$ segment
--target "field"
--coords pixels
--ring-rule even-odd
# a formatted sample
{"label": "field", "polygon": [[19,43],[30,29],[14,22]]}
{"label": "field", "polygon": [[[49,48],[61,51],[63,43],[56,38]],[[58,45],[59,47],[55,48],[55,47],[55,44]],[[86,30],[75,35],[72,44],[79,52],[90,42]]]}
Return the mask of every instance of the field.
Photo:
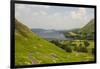
{"label": "field", "polygon": [[70,63],[72,61],[73,62],[86,61],[94,61],[94,52],[93,54],[94,48],[94,41],[92,40],[88,40],[89,45],[87,46],[84,45],[84,41],[86,40],[70,40],[72,41],[68,40],[64,40],[66,41],[62,41],[58,43],[59,45],[58,46],[65,50],[65,51],[69,53],[69,56],[71,59]]}

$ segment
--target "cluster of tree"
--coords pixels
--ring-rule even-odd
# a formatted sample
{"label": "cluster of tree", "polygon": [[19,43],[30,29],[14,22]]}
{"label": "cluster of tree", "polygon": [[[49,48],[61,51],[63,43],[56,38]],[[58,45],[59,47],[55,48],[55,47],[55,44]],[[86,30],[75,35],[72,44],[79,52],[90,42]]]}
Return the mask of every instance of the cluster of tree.
{"label": "cluster of tree", "polygon": [[61,44],[60,42],[56,41],[52,41],[54,40],[50,41],[57,46],[58,46],[63,49],[67,52],[72,52],[72,48],[71,47],[69,44]]}
{"label": "cluster of tree", "polygon": [[77,48],[77,46],[73,49],[78,52],[82,52],[87,53],[88,51],[87,47],[83,46],[82,45],[81,43]]}
{"label": "cluster of tree", "polygon": [[69,36],[69,38],[78,39],[82,39],[93,40],[94,38],[94,32],[88,33],[76,32],[72,32],[77,34],[78,35],[73,35],[75,36],[68,34],[64,34],[67,39]]}
{"label": "cluster of tree", "polygon": [[94,38],[94,32],[90,32],[92,33],[79,33],[79,37],[82,39],[93,40]]}
{"label": "cluster of tree", "polygon": [[[72,41],[68,42],[70,43],[64,44],[59,43],[61,42],[55,41],[50,41],[53,43],[57,46],[58,46],[63,49],[67,52],[71,53],[72,52],[74,51],[79,52],[88,53],[89,52],[88,48],[90,44],[86,39],[84,42],[84,45],[80,43],[78,47],[77,44],[72,44]],[[94,54],[94,48],[91,48],[91,52],[89,53]]]}

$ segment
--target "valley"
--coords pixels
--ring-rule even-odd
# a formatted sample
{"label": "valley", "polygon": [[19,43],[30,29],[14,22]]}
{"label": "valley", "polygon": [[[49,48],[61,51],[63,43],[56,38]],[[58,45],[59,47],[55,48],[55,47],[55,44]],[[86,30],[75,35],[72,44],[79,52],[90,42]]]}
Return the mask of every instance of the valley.
{"label": "valley", "polygon": [[[19,65],[29,65],[44,64],[61,63],[68,63],[75,62],[79,62],[94,61],[94,49],[95,51],[94,42],[94,31],[85,32],[85,30],[84,29],[84,33],[82,29],[77,31],[78,30],[68,31],[66,33],[66,30],[62,31],[51,30],[37,29],[31,29],[27,27],[27,26],[20,22],[16,19],[15,22],[15,62],[16,66]],[[91,25],[88,26],[90,29],[91,27]],[[87,25],[86,25],[85,29],[87,29]],[[93,30],[93,27],[92,28]]]}

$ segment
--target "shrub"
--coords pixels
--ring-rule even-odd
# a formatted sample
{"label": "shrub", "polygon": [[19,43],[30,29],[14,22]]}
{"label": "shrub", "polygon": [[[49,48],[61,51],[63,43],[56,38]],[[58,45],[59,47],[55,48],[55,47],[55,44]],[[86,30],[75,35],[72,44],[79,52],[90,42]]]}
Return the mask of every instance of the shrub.
{"label": "shrub", "polygon": [[83,47],[83,46],[80,42],[79,47]]}
{"label": "shrub", "polygon": [[61,45],[60,47],[65,50],[65,46],[67,45]]}
{"label": "shrub", "polygon": [[88,41],[84,41],[85,48],[86,47],[88,47],[90,45]]}
{"label": "shrub", "polygon": [[71,46],[77,46],[77,44],[71,44]]}
{"label": "shrub", "polygon": [[62,47],[62,43],[61,45],[58,41],[52,40],[51,43],[52,43],[59,47]]}
{"label": "shrub", "polygon": [[53,40],[51,42],[55,44],[56,45],[58,45],[58,42]]}
{"label": "shrub", "polygon": [[72,50],[71,46],[65,46],[65,48],[63,48],[67,51],[65,52],[70,52],[71,54]]}
{"label": "shrub", "polygon": [[74,46],[74,51],[78,51],[78,47],[76,46]]}
{"label": "shrub", "polygon": [[82,52],[87,53],[88,51],[89,50],[85,47],[79,47],[77,51],[80,52]]}

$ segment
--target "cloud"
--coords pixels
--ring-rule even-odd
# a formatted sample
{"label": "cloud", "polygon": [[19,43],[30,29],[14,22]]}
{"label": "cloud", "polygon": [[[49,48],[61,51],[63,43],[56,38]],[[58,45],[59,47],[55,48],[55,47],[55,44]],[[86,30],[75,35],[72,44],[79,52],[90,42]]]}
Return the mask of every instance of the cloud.
{"label": "cloud", "polygon": [[26,25],[31,28],[36,28],[51,29],[65,29],[80,28],[78,27],[85,25],[82,23],[87,23],[87,21],[91,18],[91,14],[92,14],[94,13],[89,14],[91,10],[92,9],[88,9],[88,12],[87,13],[87,9],[83,8],[77,8],[69,7],[71,8],[67,7],[62,8],[64,7],[52,6],[35,5],[19,4],[16,4],[15,7],[15,15],[17,19]]}
{"label": "cloud", "polygon": [[61,14],[56,12],[57,13],[51,14],[55,17],[57,17],[61,16]]}
{"label": "cloud", "polygon": [[16,8],[14,9],[24,9],[25,7],[25,5],[24,4],[20,5],[21,4],[15,4]]}
{"label": "cloud", "polygon": [[42,8],[46,8],[47,9],[52,7],[50,6],[41,6]]}
{"label": "cloud", "polygon": [[84,8],[78,8],[78,9],[71,12],[71,17],[74,19],[80,20],[84,19],[84,18],[86,14],[86,9]]}
{"label": "cloud", "polygon": [[42,10],[38,12],[40,15],[45,15],[49,14],[45,11]]}
{"label": "cloud", "polygon": [[36,16],[40,14],[38,12],[34,12],[32,13],[33,15],[31,16]]}

